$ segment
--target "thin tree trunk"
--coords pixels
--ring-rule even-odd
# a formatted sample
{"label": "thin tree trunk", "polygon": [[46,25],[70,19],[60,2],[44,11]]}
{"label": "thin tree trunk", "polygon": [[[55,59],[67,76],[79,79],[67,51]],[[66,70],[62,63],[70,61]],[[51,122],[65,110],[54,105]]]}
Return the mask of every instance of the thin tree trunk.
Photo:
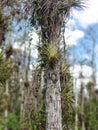
{"label": "thin tree trunk", "polygon": [[81,103],[81,112],[82,124],[82,130],[85,130],[85,126],[84,113],[84,85],[82,81],[81,83],[81,88],[80,92],[81,98],[80,96],[81,100],[80,99]]}
{"label": "thin tree trunk", "polygon": [[75,130],[78,130],[78,114],[77,110],[78,102],[78,96],[76,96],[75,103],[76,108],[75,119]]}
{"label": "thin tree trunk", "polygon": [[[4,112],[5,120],[5,124],[7,122],[8,114],[8,108],[6,108]],[[8,81],[6,81],[6,88],[5,92],[8,96],[9,93],[8,92]],[[7,128],[6,126],[4,130],[7,130]]]}
{"label": "thin tree trunk", "polygon": [[44,88],[45,83],[44,78],[44,71],[42,71],[41,74],[41,92]]}
{"label": "thin tree trunk", "polygon": [[[75,92],[74,90],[75,96],[75,125],[74,129],[77,130],[78,130],[78,99],[77,86],[76,87],[77,83],[77,78],[74,78],[74,88]],[[74,69],[74,68],[73,67],[73,69]]]}
{"label": "thin tree trunk", "polygon": [[82,95],[82,99],[81,110],[83,115],[82,120],[82,130],[85,130],[85,126],[84,115],[84,95]]}
{"label": "thin tree trunk", "polygon": [[60,66],[57,62],[57,65],[56,63],[54,69],[52,69],[48,68],[47,81],[46,96],[46,120],[47,118],[46,125],[46,130],[62,130],[62,125],[61,121],[62,123],[61,112],[61,95],[60,80],[60,76],[59,74]]}
{"label": "thin tree trunk", "polygon": [[[20,122],[24,121],[23,120],[24,114],[24,86],[22,78],[20,82],[20,88],[21,98],[20,102],[21,100],[20,107]],[[20,78],[21,78],[21,77],[20,76]]]}

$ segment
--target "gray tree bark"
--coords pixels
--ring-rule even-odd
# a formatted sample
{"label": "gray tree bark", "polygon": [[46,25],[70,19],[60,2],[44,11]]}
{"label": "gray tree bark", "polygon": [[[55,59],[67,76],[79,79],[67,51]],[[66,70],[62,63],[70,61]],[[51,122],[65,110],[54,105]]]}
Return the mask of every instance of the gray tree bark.
{"label": "gray tree bark", "polygon": [[61,94],[60,79],[60,72],[59,74],[60,67],[58,63],[57,63],[54,68],[55,69],[50,69],[48,68],[47,78],[47,82],[46,95],[46,130],[62,130],[62,121],[61,114],[62,116],[61,111]]}

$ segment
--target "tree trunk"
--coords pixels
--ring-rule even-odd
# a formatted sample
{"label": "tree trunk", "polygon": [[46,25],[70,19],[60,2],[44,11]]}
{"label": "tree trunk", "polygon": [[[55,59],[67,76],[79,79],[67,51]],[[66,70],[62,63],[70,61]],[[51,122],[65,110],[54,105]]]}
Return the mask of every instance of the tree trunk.
{"label": "tree trunk", "polygon": [[77,78],[74,79],[74,83],[75,95],[75,130],[78,130],[78,95],[76,91],[77,89],[76,85],[77,83]]}
{"label": "tree trunk", "polygon": [[[8,105],[4,112],[5,119],[5,123],[7,123],[8,113]],[[9,91],[8,93],[9,90],[8,85],[8,81],[6,81],[6,87],[5,94],[9,95]],[[7,126],[6,128],[5,126],[4,130],[8,130]]]}
{"label": "tree trunk", "polygon": [[61,110],[61,95],[60,80],[60,66],[58,62],[53,69],[49,68],[46,69],[48,70],[47,77],[47,81],[46,96],[46,130],[62,130],[62,125]]}
{"label": "tree trunk", "polygon": [[78,109],[77,106],[78,108],[78,96],[76,94],[75,105],[75,110],[76,108],[75,115],[75,130],[78,130],[78,111],[77,113]]}

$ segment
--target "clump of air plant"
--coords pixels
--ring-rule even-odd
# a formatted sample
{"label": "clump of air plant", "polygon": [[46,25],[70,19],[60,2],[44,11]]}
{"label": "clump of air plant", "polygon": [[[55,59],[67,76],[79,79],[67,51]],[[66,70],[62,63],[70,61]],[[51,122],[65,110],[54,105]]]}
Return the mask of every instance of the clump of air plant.
{"label": "clump of air plant", "polygon": [[0,54],[0,83],[5,83],[6,80],[9,79],[9,78],[11,74],[11,70],[12,60],[10,59],[5,60],[4,57],[3,59],[4,53],[2,51]]}
{"label": "clump of air plant", "polygon": [[95,83],[93,81],[89,81],[86,86],[87,86],[88,90],[90,90],[94,87],[92,86],[95,86]]}
{"label": "clump of air plant", "polygon": [[2,100],[1,107],[1,109],[5,110],[8,106],[8,102],[6,100]]}
{"label": "clump of air plant", "polygon": [[[0,8],[0,45],[2,45],[2,41],[4,41],[5,40],[5,35],[4,35],[6,30],[7,30],[8,20],[9,20],[10,16],[8,15],[7,17],[6,15],[3,15],[2,9]],[[1,7],[1,6],[0,6]]]}
{"label": "clump of air plant", "polygon": [[70,73],[70,66],[67,62],[66,64],[66,60],[65,62],[62,62],[60,66],[60,78],[61,82],[65,83],[63,84],[67,83],[66,84],[69,82],[71,82],[69,81],[73,78],[72,77]]}
{"label": "clump of air plant", "polygon": [[61,52],[57,47],[55,44],[50,44],[48,48],[47,49],[47,56],[48,60],[51,64],[55,64],[59,59],[60,61],[61,56]]}
{"label": "clump of air plant", "polygon": [[39,53],[40,61],[42,65],[42,67],[46,67],[44,66],[49,65],[52,69],[53,65],[54,67],[55,65],[61,58],[61,50],[59,49],[58,48],[55,44],[51,44],[46,43],[39,45],[38,48]]}
{"label": "clump of air plant", "polygon": [[10,99],[10,95],[5,93],[4,92],[1,102],[1,109],[5,109],[4,110],[8,107]]}
{"label": "clump of air plant", "polygon": [[29,87],[29,83],[30,82],[26,81],[25,80],[24,85],[27,89]]}
{"label": "clump of air plant", "polygon": [[9,45],[6,49],[6,59],[10,58],[10,56],[11,56],[13,52],[13,48],[12,45]]}

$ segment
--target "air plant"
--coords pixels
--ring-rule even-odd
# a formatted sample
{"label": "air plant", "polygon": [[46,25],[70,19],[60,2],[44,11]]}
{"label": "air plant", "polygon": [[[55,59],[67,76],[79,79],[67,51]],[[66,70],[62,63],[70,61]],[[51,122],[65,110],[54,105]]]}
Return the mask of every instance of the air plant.
{"label": "air plant", "polygon": [[[69,10],[73,7],[76,7],[81,8],[85,7],[85,0],[54,0],[56,1],[50,0],[33,0],[33,8],[34,6],[32,16],[32,21],[33,25],[36,21],[39,21],[39,24],[42,24],[40,25],[44,24],[46,17],[48,22],[49,19],[51,21],[55,19],[56,17],[57,19],[57,15],[62,15],[63,17],[63,14],[67,14],[67,13],[71,11]],[[50,23],[46,23],[47,25]]]}
{"label": "air plant", "polygon": [[58,47],[54,45],[56,44],[51,44],[45,43],[40,45],[39,44],[38,49],[39,53],[40,61],[43,67],[46,67],[44,66],[49,65],[51,68],[56,65],[54,64],[59,60],[61,59],[61,52],[58,48]]}

